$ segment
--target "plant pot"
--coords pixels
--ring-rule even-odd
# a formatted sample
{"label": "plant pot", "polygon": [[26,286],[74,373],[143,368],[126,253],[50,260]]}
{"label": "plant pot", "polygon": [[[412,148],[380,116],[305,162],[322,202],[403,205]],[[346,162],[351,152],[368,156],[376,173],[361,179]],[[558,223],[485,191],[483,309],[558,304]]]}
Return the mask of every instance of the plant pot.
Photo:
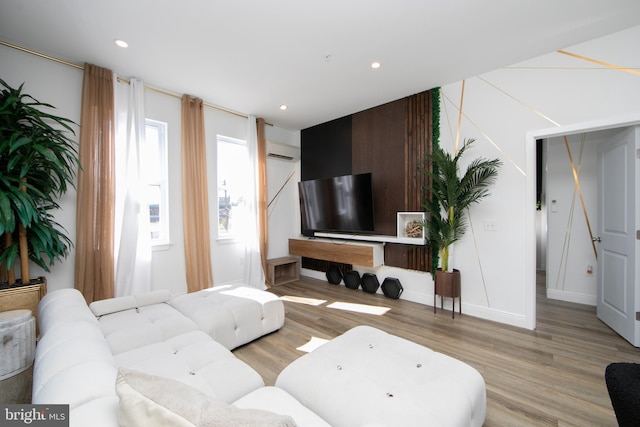
{"label": "plant pot", "polygon": [[461,315],[461,275],[459,270],[455,269],[451,272],[443,271],[437,268],[434,283],[434,315],[436,312],[436,295],[441,296],[441,310],[443,307],[443,298],[445,297],[452,298],[452,318],[455,318],[455,299],[459,297],[459,311]]}

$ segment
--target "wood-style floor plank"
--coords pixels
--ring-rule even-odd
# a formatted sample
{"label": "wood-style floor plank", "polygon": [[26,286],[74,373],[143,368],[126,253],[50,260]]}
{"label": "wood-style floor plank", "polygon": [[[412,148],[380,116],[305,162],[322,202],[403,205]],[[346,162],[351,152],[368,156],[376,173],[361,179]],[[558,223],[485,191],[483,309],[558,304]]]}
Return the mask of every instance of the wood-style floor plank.
{"label": "wood-style floor plank", "polygon": [[[615,426],[616,422],[604,381],[604,370],[609,363],[623,361],[640,363],[640,350],[634,347],[597,319],[594,307],[546,299],[544,289],[544,277],[540,275],[538,284],[537,328],[532,331],[480,319],[463,314],[451,320],[451,311],[438,309],[435,316],[432,307],[403,300],[394,300],[304,277],[300,280],[272,288],[273,294],[326,301],[319,305],[285,301],[286,324],[278,331],[235,350],[234,354],[255,368],[263,377],[267,385],[273,385],[279,373],[288,364],[305,353],[295,349],[305,344],[313,337],[331,339],[358,325],[369,325],[410,340],[463,361],[477,369],[484,377],[487,389],[487,426]],[[381,316],[327,308],[333,301],[387,307],[389,311]]]}

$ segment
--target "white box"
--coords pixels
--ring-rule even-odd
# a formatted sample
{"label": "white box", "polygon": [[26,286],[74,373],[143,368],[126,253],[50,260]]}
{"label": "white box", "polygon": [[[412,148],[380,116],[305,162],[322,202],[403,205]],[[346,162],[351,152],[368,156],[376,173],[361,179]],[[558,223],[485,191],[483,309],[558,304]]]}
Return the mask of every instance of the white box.
{"label": "white box", "polygon": [[425,230],[422,226],[421,233],[419,236],[408,236],[406,231],[407,225],[415,221],[420,221],[424,222],[425,218],[425,212],[397,212],[397,238],[412,238],[424,240],[425,236]]}

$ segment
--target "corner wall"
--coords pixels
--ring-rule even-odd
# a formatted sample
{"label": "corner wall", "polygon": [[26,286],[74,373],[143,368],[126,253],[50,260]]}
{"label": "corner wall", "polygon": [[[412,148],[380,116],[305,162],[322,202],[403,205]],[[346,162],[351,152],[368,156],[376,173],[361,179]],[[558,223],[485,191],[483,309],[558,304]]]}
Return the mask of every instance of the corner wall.
{"label": "corner wall", "polygon": [[[471,227],[467,236],[457,245],[454,265],[463,272],[463,312],[494,320],[511,318],[514,325],[535,329],[535,262],[536,250],[535,227],[535,138],[546,135],[554,136],[554,132],[577,133],[583,128],[614,127],[616,123],[627,124],[640,119],[640,77],[636,74],[640,63],[640,25],[596,40],[563,49],[569,52],[621,67],[634,67],[635,74],[555,52],[467,79],[463,84],[459,82],[442,87],[441,146],[453,150],[457,136],[459,111],[462,99],[462,114],[459,130],[460,139],[472,137],[478,140],[469,157],[483,156],[488,158],[499,157],[504,163],[497,182],[491,191],[492,195],[470,211]],[[497,223],[497,231],[485,231],[484,224],[489,221]]]}

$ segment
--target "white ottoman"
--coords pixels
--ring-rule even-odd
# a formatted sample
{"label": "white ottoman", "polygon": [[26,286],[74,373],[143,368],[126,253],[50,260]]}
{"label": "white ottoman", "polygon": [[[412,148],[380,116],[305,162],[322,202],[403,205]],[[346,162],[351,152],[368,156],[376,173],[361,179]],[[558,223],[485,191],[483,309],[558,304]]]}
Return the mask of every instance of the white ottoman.
{"label": "white ottoman", "polygon": [[179,296],[170,300],[170,305],[195,322],[199,328],[230,350],[254,340],[262,336],[280,329],[284,323],[285,315],[283,302],[275,295],[269,292],[249,287],[238,287],[223,285]]}
{"label": "white ottoman", "polygon": [[458,360],[431,350],[415,343],[368,326],[359,326],[350,330],[290,364],[279,374],[275,386],[285,390],[334,427],[379,426],[482,426],[486,413],[486,390],[483,378],[474,368]]}

